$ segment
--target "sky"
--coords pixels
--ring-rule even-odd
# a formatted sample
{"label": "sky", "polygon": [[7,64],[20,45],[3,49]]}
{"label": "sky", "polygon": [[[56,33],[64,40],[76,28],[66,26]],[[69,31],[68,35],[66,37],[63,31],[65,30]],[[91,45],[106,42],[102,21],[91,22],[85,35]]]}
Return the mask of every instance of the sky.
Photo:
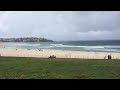
{"label": "sky", "polygon": [[53,40],[60,41],[73,40],[71,41],[78,40],[115,40],[115,39],[119,40],[120,38],[120,11],[0,11],[0,36],[1,38],[8,37],[42,37]]}

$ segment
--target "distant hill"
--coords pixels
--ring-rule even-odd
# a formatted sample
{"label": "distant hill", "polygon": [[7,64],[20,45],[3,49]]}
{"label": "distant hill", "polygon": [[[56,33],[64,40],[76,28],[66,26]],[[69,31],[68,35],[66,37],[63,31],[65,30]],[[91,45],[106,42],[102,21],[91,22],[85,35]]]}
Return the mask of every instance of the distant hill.
{"label": "distant hill", "polygon": [[51,40],[49,40],[45,38],[41,38],[33,37],[23,37],[21,38],[0,38],[0,42],[54,42]]}

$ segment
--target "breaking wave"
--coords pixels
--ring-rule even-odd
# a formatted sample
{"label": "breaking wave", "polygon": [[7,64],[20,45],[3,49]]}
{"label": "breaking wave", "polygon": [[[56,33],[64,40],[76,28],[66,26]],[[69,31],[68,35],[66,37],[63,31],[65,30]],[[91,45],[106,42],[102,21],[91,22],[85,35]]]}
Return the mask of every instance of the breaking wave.
{"label": "breaking wave", "polygon": [[120,46],[115,45],[109,46],[105,45],[101,46],[81,46],[69,45],[57,44],[49,44],[53,47],[72,47],[85,48],[97,48],[106,49],[104,48],[108,49],[106,48],[111,49],[109,48],[114,49],[115,48],[116,49],[120,49]]}

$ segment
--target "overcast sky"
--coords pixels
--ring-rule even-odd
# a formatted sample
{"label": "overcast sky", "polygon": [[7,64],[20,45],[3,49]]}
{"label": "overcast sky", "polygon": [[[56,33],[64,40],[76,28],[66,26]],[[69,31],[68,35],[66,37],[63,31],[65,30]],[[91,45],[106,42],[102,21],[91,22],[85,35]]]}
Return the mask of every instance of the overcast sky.
{"label": "overcast sky", "polygon": [[28,36],[43,37],[48,39],[57,40],[97,40],[120,39],[120,12],[118,11],[8,11],[10,12],[5,11],[1,11],[0,14],[0,37],[30,37]]}

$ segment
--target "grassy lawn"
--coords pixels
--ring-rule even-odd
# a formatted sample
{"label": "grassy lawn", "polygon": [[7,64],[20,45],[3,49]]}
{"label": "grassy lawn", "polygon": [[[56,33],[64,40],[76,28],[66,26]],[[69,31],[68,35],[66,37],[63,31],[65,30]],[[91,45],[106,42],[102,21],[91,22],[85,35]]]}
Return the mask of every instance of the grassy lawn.
{"label": "grassy lawn", "polygon": [[90,60],[72,59],[51,59],[33,58],[29,58],[11,57],[0,57],[0,79],[120,79],[120,60]]}

